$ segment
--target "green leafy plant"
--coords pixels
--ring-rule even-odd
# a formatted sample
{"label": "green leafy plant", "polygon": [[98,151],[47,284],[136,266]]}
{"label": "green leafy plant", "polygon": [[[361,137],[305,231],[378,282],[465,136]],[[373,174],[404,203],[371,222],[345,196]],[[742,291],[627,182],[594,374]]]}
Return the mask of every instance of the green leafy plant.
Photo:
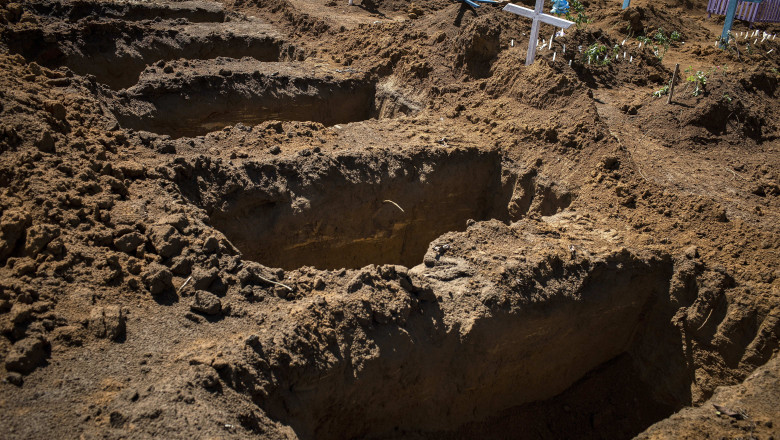
{"label": "green leafy plant", "polygon": [[671,43],[669,39],[664,32],[663,28],[659,27],[656,31],[656,32],[653,38],[656,42],[662,45],[667,46]]}
{"label": "green leafy plant", "polygon": [[584,12],[585,10],[584,6],[577,0],[572,0],[569,4],[569,10],[566,12],[565,17],[568,21],[573,21],[579,28],[581,24],[591,22],[591,19],[588,18]]}
{"label": "green leafy plant", "polygon": [[668,94],[669,90],[669,86],[667,85],[665,86],[664,86],[660,89],[654,92],[653,93],[653,97],[660,98],[660,97]]}
{"label": "green leafy plant", "polygon": [[669,36],[666,35],[663,28],[659,27],[654,35],[653,40],[661,46],[654,45],[654,51],[657,57],[661,60],[664,58],[670,46],[672,41],[677,41],[680,39],[680,35],[677,31],[673,31]]}
{"label": "green leafy plant", "polygon": [[678,31],[673,31],[671,34],[667,35],[662,27],[659,27],[652,36],[652,38],[644,35],[636,36],[637,40],[646,46],[650,46],[652,43],[652,48],[655,55],[661,60],[664,58],[672,42],[680,40],[681,36]]}
{"label": "green leafy plant", "polygon": [[606,65],[610,64],[611,60],[609,56],[607,56],[609,49],[606,45],[595,43],[590,46],[587,49],[584,53],[584,59],[590,64],[592,63],[598,65]]}
{"label": "green leafy plant", "polygon": [[704,71],[697,71],[693,73],[687,77],[687,81],[694,84],[695,87],[692,93],[693,96],[698,96],[704,92],[706,87],[707,81],[707,75]]}
{"label": "green leafy plant", "polygon": [[732,102],[732,98],[730,97],[728,93],[724,93],[721,99],[726,102],[729,103],[731,103]]}

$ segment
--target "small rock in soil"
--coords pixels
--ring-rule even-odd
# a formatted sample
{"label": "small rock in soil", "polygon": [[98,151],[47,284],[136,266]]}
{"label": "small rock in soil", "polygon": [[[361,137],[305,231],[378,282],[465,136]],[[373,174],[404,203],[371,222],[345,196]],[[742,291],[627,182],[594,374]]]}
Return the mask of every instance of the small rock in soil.
{"label": "small rock in soil", "polygon": [[126,318],[121,309],[117,306],[108,306],[106,307],[97,307],[92,310],[89,320],[89,328],[96,337],[101,338],[107,338],[113,340],[120,340],[124,338],[126,330]]}
{"label": "small rock in soil", "polygon": [[130,253],[135,252],[139,246],[145,243],[146,239],[143,235],[137,232],[130,232],[114,240],[114,245],[116,249],[123,252]]}
{"label": "small rock in soil", "polygon": [[204,244],[203,250],[207,253],[212,253],[216,251],[218,247],[219,243],[218,239],[214,236],[209,236],[206,240]]}
{"label": "small rock in soil", "polygon": [[36,142],[36,145],[40,151],[48,153],[53,153],[55,150],[55,142],[53,137],[50,131],[46,130],[41,135]]}
{"label": "small rock in soil", "polygon": [[218,270],[215,268],[207,269],[199,268],[195,268],[192,272],[192,278],[193,288],[196,290],[206,290],[216,279],[218,275]]}
{"label": "small rock in soil", "polygon": [[222,305],[220,299],[215,295],[207,291],[199,290],[195,294],[191,308],[194,311],[209,315],[216,315],[220,313],[222,309]]}
{"label": "small rock in soil", "polygon": [[31,337],[20,340],[14,344],[5,360],[5,365],[7,370],[24,374],[28,374],[44,363],[49,354],[47,353],[49,345],[47,341],[39,337]]}
{"label": "small rock in soil", "polygon": [[5,380],[9,383],[10,383],[17,386],[22,386],[24,381],[23,376],[20,374],[16,372],[9,372],[7,375]]}
{"label": "small rock in soil", "polygon": [[24,254],[27,256],[34,257],[45,248],[47,244],[60,235],[60,230],[57,226],[45,224],[46,225],[36,225],[30,228],[27,232]]}
{"label": "small rock in soil", "polygon": [[173,287],[172,282],[172,273],[165,267],[157,263],[150,263],[142,273],[142,279],[145,285],[152,295],[157,295]]}

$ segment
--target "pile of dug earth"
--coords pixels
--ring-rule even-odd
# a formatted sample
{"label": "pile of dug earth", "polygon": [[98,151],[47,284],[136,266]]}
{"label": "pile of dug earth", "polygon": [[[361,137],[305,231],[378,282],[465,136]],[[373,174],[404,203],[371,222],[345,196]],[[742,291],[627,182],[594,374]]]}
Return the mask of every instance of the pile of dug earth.
{"label": "pile of dug earth", "polygon": [[[634,0],[625,11],[618,0],[571,2],[575,25],[549,43],[553,28],[543,25],[535,64],[524,66],[531,21],[484,3],[478,10],[456,1],[346,0],[101,1],[97,0],[0,0],[0,439],[102,438],[339,439],[773,439],[780,438],[780,129],[778,24],[736,22],[728,49],[715,47],[724,19],[706,16],[706,1]],[[677,63],[681,72],[670,104],[665,93]]]}

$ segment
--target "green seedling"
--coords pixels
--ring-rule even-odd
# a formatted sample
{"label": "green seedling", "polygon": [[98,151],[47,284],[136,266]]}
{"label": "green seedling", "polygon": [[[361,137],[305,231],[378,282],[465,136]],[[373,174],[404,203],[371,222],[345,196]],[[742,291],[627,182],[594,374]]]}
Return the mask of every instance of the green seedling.
{"label": "green seedling", "polygon": [[591,22],[584,12],[585,10],[584,6],[577,0],[572,0],[569,4],[569,10],[566,12],[565,17],[568,21],[573,21],[579,28],[582,23],[583,24]]}
{"label": "green seedling", "polygon": [[607,56],[609,49],[607,46],[597,43],[593,43],[584,53],[584,59],[590,64],[592,63],[598,65],[606,65],[610,64],[611,60],[609,56]]}
{"label": "green seedling", "polygon": [[665,36],[664,29],[660,27],[656,30],[656,32],[653,39],[658,43],[662,45],[668,46],[670,41],[666,35]]}
{"label": "green seedling", "polygon": [[[663,28],[659,27],[654,35],[653,40],[659,45],[654,45],[654,52],[659,59],[662,61],[670,46],[672,41],[679,41],[680,35],[677,31],[673,31],[669,36],[666,35]],[[650,41],[650,40],[646,38],[646,41]]]}
{"label": "green seedling", "polygon": [[695,87],[692,93],[693,96],[698,96],[704,92],[706,87],[707,81],[707,74],[702,71],[697,71],[687,77],[687,81],[693,83]]}
{"label": "green seedling", "polygon": [[659,98],[663,96],[668,94],[669,90],[669,86],[667,85],[665,86],[664,86],[660,89],[654,92],[653,93],[653,97]]}

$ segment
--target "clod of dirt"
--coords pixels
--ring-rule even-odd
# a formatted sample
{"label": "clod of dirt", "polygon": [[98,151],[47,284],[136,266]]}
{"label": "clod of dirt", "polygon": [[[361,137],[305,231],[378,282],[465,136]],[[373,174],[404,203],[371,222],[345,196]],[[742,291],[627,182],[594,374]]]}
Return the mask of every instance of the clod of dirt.
{"label": "clod of dirt", "polygon": [[208,315],[215,315],[220,313],[222,309],[222,305],[220,299],[215,295],[206,291],[199,290],[195,293],[191,307],[192,310],[201,313]]}
{"label": "clod of dirt", "polygon": [[125,336],[126,326],[126,316],[119,306],[109,306],[107,307],[95,307],[92,311],[89,320],[89,328],[93,335],[99,338],[106,338],[112,340],[123,340]]}
{"label": "clod of dirt", "polygon": [[142,274],[142,278],[145,285],[152,295],[158,295],[163,293],[173,287],[172,282],[172,274],[167,268],[157,263],[150,263],[144,270]]}
{"label": "clod of dirt", "polygon": [[44,363],[49,355],[49,343],[44,339],[37,337],[29,337],[16,342],[12,347],[5,359],[5,368],[9,371],[17,372],[23,374],[29,374]]}

